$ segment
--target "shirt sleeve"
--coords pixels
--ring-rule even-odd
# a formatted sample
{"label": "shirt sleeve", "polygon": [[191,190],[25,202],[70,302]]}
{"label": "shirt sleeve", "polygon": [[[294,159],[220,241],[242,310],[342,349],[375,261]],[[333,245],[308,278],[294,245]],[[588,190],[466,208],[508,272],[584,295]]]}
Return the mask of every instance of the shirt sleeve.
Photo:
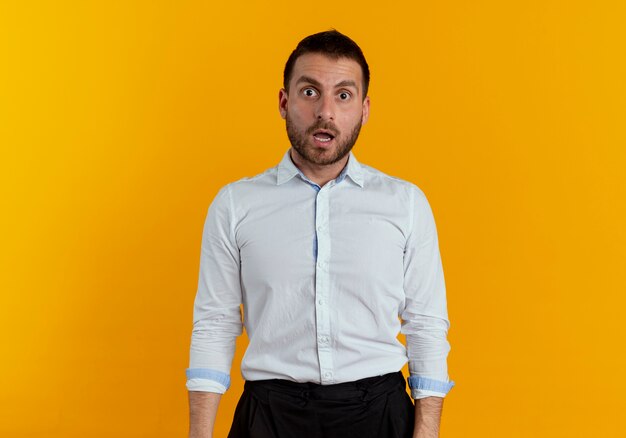
{"label": "shirt sleeve", "polygon": [[230,185],[226,185],[218,193],[209,207],[203,230],[198,287],[194,303],[189,368],[186,369],[186,386],[188,390],[220,393],[224,393],[230,385],[230,371],[234,354],[236,338],[242,333],[242,324],[240,307],[241,301],[240,266],[239,250],[235,241],[233,207]]}
{"label": "shirt sleeve", "polygon": [[410,376],[408,382],[412,397],[416,399],[432,396],[444,397],[455,383],[448,378],[447,367],[447,357],[450,347],[447,337],[449,325],[446,300],[446,290],[436,228],[433,213],[425,195],[418,187],[412,185],[412,200],[413,206],[410,218],[411,231],[407,239],[404,256],[404,276],[405,306],[401,314],[402,322],[401,332],[406,336],[406,342]]}

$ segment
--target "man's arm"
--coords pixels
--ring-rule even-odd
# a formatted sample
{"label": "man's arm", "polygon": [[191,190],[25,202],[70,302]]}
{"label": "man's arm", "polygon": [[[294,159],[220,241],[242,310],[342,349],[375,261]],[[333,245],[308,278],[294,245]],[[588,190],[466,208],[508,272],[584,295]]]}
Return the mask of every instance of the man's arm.
{"label": "man's arm", "polygon": [[432,396],[434,397],[427,397],[415,400],[415,418],[413,438],[438,438],[442,407],[444,398]]}
{"label": "man's arm", "polygon": [[235,349],[236,338],[242,333],[241,308],[240,266],[239,251],[234,234],[234,210],[229,184],[220,190],[209,208],[205,222],[202,239],[198,288],[194,302],[193,327],[191,339],[189,367],[186,371],[187,382],[186,386],[189,392],[190,421],[189,432],[190,437],[197,438],[211,437],[221,395],[230,387],[230,371]]}
{"label": "man's arm", "polygon": [[450,349],[447,339],[448,322],[445,284],[441,259],[439,251],[437,231],[432,210],[423,192],[414,185],[413,196],[413,211],[410,219],[411,229],[407,239],[404,260],[404,274],[405,306],[401,314],[402,320],[402,333],[406,335],[407,354],[409,363],[409,377],[408,381],[412,397],[415,401],[415,419],[414,438],[425,438],[438,437],[438,433],[443,399],[455,383],[449,380],[447,372],[447,355]]}
{"label": "man's arm", "polygon": [[189,438],[211,438],[213,435],[213,430],[219,403],[221,398],[221,394],[208,392],[194,391],[189,391],[189,403],[190,419]]}

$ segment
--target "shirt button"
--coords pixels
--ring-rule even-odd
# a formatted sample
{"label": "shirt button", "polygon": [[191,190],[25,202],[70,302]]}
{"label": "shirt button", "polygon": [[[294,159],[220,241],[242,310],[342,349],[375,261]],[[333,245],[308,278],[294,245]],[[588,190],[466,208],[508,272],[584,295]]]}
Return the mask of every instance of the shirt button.
{"label": "shirt button", "polygon": [[320,343],[324,344],[328,343],[329,339],[327,336],[321,336],[319,339]]}
{"label": "shirt button", "polygon": [[323,269],[325,265],[326,264],[322,261],[319,261],[318,263],[318,267]]}
{"label": "shirt button", "polygon": [[322,299],[319,299],[318,302],[319,305],[324,305],[325,303],[326,302]]}
{"label": "shirt button", "polygon": [[324,373],[324,377],[328,379],[330,379],[332,377],[332,373],[327,371],[327,372]]}

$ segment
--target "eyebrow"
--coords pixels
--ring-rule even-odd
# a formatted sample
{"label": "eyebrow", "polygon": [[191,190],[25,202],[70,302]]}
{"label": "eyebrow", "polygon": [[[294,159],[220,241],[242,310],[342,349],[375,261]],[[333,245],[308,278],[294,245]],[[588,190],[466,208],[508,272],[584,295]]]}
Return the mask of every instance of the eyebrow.
{"label": "eyebrow", "polygon": [[[296,81],[296,85],[303,82],[305,83],[309,83],[315,86],[320,87],[321,87],[321,83],[313,78],[309,77],[310,76],[303,75]],[[347,87],[351,86],[358,90],[358,88],[355,81],[351,80],[343,80],[336,84],[335,88],[343,87]]]}
{"label": "eyebrow", "polygon": [[341,87],[349,87],[351,86],[357,89],[358,89],[357,84],[352,80],[344,80],[335,85],[336,88]]}

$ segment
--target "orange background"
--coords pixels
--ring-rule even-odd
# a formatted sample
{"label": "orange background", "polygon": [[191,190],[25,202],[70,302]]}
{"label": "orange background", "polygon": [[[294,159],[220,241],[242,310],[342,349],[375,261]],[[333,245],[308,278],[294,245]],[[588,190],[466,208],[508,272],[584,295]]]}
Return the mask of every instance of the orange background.
{"label": "orange background", "polygon": [[[626,12],[624,2],[540,1],[394,2],[381,6],[359,2],[285,2],[25,1],[0,4],[0,291],[0,437],[160,437],[187,436],[188,412],[185,382],[202,228],[208,206],[221,185],[276,165],[289,145],[276,107],[284,63],[297,42],[308,34],[334,27],[358,41],[372,66],[371,116],[354,150],[359,161],[415,183],[428,195],[437,221],[447,286],[451,324],[449,370],[457,385],[446,398],[441,437],[619,437],[626,429],[623,411],[626,390],[623,316],[626,286],[626,128]],[[242,338],[233,369],[233,383],[220,408],[216,437],[224,437],[242,386],[238,365],[245,344]]]}

